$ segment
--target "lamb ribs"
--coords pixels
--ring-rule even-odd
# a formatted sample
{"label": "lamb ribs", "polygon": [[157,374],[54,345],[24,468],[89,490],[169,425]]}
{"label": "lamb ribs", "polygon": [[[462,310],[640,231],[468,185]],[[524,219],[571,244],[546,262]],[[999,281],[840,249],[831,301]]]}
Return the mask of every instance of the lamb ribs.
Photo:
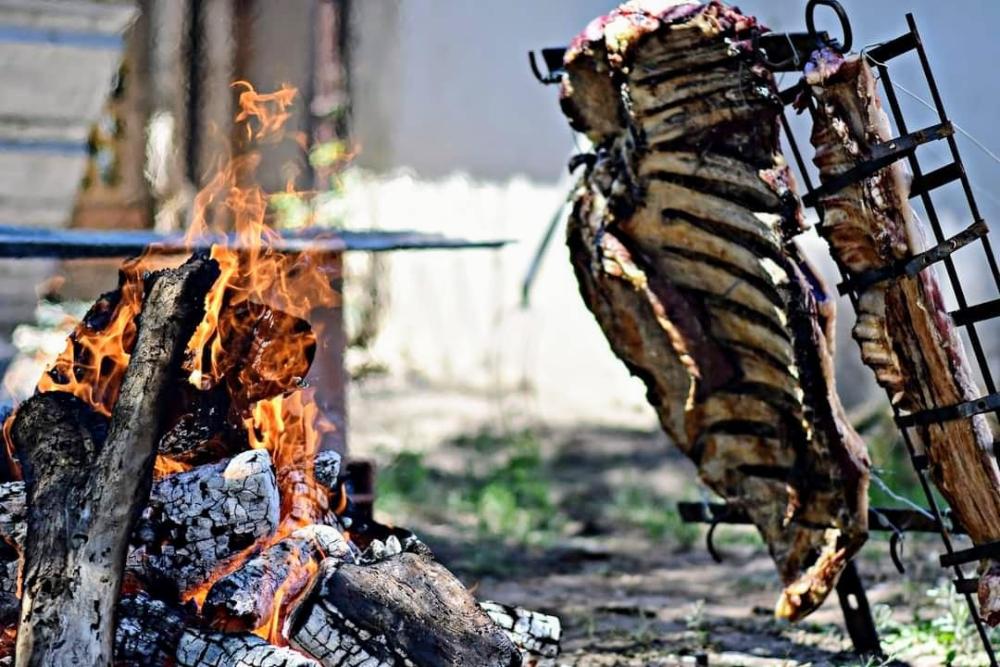
{"label": "lamb ribs", "polygon": [[779,152],[779,107],[771,74],[745,56],[743,39],[755,21],[715,1],[708,3],[631,2],[591,23],[567,51],[561,104],[573,127],[589,136],[596,153],[575,190],[567,240],[582,294],[618,356],[644,383],[666,434],[697,464],[702,480],[729,502],[745,510],[766,540],[785,588],[775,610],[778,616],[797,620],[816,608],[833,588],[843,567],[866,539],[868,457],[863,443],[847,422],[834,387],[832,368],[833,301],[790,239],[800,230],[801,212],[790,173]]}
{"label": "lamb ribs", "polygon": [[[902,412],[913,413],[974,400],[980,396],[961,341],[945,307],[934,271],[926,270],[914,276],[901,276],[862,287],[858,295],[853,335],[861,349],[862,358]],[[903,262],[926,249],[922,228],[908,202],[911,187],[901,164],[897,162],[818,200],[825,213],[820,229],[838,263],[847,275],[857,275]],[[823,182],[829,182],[873,157],[873,146],[892,140],[888,120],[880,105],[874,74],[863,57],[844,57],[825,49],[814,54],[805,71],[806,94],[812,96],[814,160]],[[984,416],[914,426],[910,434],[927,455],[933,479],[976,545],[1000,540],[1000,472],[992,455],[993,436]],[[985,562],[978,590],[982,615],[992,626],[1000,622],[1000,563]]]}

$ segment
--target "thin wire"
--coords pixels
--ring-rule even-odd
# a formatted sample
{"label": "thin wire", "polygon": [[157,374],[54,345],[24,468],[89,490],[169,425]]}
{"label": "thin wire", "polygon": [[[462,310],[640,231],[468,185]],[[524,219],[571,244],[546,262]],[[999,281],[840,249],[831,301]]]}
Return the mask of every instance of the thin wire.
{"label": "thin wire", "polygon": [[875,473],[871,471],[870,477],[879,487],[887,495],[894,500],[903,504],[918,512],[927,518],[932,520],[936,520],[934,516],[924,508],[905,497],[900,495],[895,492]]}
{"label": "thin wire", "polygon": [[[985,144],[952,120],[951,124],[956,130],[996,163],[1000,165],[1000,157]],[[893,86],[928,109],[936,113],[937,109],[928,101],[894,80]],[[980,186],[970,179],[970,184],[972,188],[998,206],[1000,206],[1000,199],[989,190]],[[863,50],[862,55],[873,64],[884,67],[888,65],[875,59]]]}

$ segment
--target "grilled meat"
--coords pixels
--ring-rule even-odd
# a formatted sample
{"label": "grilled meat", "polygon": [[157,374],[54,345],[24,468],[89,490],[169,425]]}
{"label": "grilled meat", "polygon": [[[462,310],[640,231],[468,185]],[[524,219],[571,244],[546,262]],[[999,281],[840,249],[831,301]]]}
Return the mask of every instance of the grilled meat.
{"label": "grilled meat", "polygon": [[[926,270],[913,277],[905,276],[873,284],[860,293],[853,335],[859,345],[863,359],[900,410],[911,413],[973,400],[980,396],[961,342],[945,307],[934,270]],[[820,232],[827,239],[836,260],[848,274],[857,274],[902,262],[925,249],[924,232],[908,202],[910,190],[907,176],[899,162],[820,200],[825,212]],[[806,68],[807,93],[814,97],[812,142],[816,148],[815,161],[825,182],[871,158],[873,147],[893,139],[887,118],[881,107],[872,70],[862,57],[844,58],[827,50],[817,52]],[[922,450],[926,451],[934,481],[975,543],[1000,540],[1000,472],[991,454],[993,435],[983,416],[911,428],[911,434]],[[993,561],[983,564],[979,593],[983,616],[992,626],[1000,622],[1000,564]]]}
{"label": "grilled meat", "polygon": [[797,620],[817,607],[833,587],[844,565],[866,539],[868,460],[864,444],[848,424],[835,391],[832,370],[833,301],[790,239],[800,230],[801,215],[790,173],[779,152],[778,104],[771,74],[744,56],[749,46],[741,41],[756,21],[716,1],[707,3],[649,0],[629,3],[591,23],[566,53],[561,104],[573,127],[590,137],[596,155],[575,190],[567,240],[582,294],[617,355],[644,383],[666,433],[698,466],[701,479],[727,501],[746,510],[767,543],[785,587],[776,607],[777,616]]}

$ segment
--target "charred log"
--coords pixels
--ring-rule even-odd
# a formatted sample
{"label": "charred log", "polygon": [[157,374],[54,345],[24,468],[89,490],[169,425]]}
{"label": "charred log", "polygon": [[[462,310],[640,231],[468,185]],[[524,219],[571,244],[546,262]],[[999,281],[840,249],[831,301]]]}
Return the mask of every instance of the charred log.
{"label": "charred log", "polygon": [[519,663],[520,657],[515,645],[476,603],[461,583],[447,570],[432,559],[412,553],[404,553],[370,565],[343,564],[331,559],[325,560],[316,584],[295,612],[290,624],[290,644],[314,657],[325,667],[339,667],[358,664],[393,665],[407,661],[417,666],[468,665],[507,667]]}
{"label": "charred log", "polygon": [[698,465],[701,479],[729,502],[745,508],[768,545],[786,588],[775,610],[780,617],[798,619],[816,608],[832,589],[845,563],[866,539],[868,462],[864,444],[848,424],[835,390],[832,372],[832,300],[790,240],[800,229],[801,215],[788,168],[780,154],[776,91],[772,75],[747,57],[750,45],[738,40],[756,21],[715,1],[702,5],[690,3],[644,10],[655,3],[629,3],[590,26],[567,51],[562,105],[574,127],[586,132],[596,148],[596,157],[579,184],[568,228],[568,244],[581,292],[617,354],[646,385],[648,396],[670,438]]}
{"label": "charred log", "polygon": [[175,607],[141,592],[137,594],[123,597],[119,604],[114,643],[114,660],[116,667],[145,667],[171,664],[189,619],[187,614]]}
{"label": "charred log", "polygon": [[12,431],[24,469],[29,507],[21,618],[17,641],[17,665],[111,664],[114,627],[114,613],[122,583],[126,552],[133,526],[149,494],[157,443],[163,430],[161,406],[177,376],[177,369],[186,343],[203,314],[203,298],[217,273],[215,262],[196,257],[178,269],[164,271],[149,277],[150,285],[136,341],[113,413],[106,440],[99,445],[92,429],[88,431],[89,413],[59,394],[38,396],[30,411],[19,410]]}
{"label": "charred log", "polygon": [[[859,294],[854,334],[863,358],[899,409],[910,413],[969,401],[980,397],[963,345],[944,304],[934,270],[926,270],[914,277],[904,276],[869,286]],[[909,204],[909,182],[899,162],[822,199],[825,223],[819,227],[840,266],[852,275],[906,261],[926,248],[925,233]],[[873,71],[861,56],[845,59],[826,51],[817,53],[805,71],[810,94],[815,97],[813,139],[821,180],[827,181],[872,158],[873,147],[893,139],[888,120],[880,105]],[[911,433],[929,457],[933,479],[976,545],[1000,540],[1000,471],[990,451],[995,440],[986,419],[982,415],[914,428]],[[979,592],[982,613],[991,626],[1000,623],[1000,562],[984,563]]]}
{"label": "charred log", "polygon": [[255,635],[246,633],[231,634],[208,632],[196,629],[188,629],[181,636],[176,656],[176,667],[321,667],[318,663],[292,650],[272,645]]}
{"label": "charred log", "polygon": [[229,558],[251,547],[260,539],[272,534],[278,524],[280,500],[271,459],[266,450],[249,450],[226,461],[206,465],[165,477],[156,484],[133,536],[137,547],[129,557],[129,568],[156,582],[176,585],[182,592],[203,581]]}
{"label": "charred log", "polygon": [[279,588],[282,592],[281,600],[285,603],[296,598],[308,585],[320,561],[327,556],[340,560],[353,558],[353,553],[339,530],[331,526],[309,526],[272,545],[248,560],[236,570],[215,582],[207,595],[202,610],[203,617],[215,629],[227,632],[248,631],[262,627],[274,614]]}

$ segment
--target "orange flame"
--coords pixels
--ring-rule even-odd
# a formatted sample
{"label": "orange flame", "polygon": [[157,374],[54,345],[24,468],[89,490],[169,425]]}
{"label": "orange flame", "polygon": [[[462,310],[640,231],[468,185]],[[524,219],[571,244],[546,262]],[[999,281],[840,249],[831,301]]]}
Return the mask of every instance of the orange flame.
{"label": "orange flame", "polygon": [[116,304],[103,297],[90,309],[96,320],[104,319],[100,316],[110,309],[107,324],[92,326],[88,323],[89,317],[78,325],[67,341],[66,347],[41,379],[37,388],[38,392],[61,391],[70,393],[82,400],[98,413],[109,416],[116,401],[135,341],[137,330],[135,319],[141,310],[144,289],[142,278],[148,254],[128,261],[121,268],[122,284]]}
{"label": "orange flame", "polygon": [[[282,238],[271,226],[270,197],[254,180],[261,157],[252,144],[280,140],[297,91],[288,84],[271,93],[258,93],[247,81],[232,84],[240,90],[237,123],[242,123],[246,142],[243,153],[228,159],[195,198],[187,244],[213,238],[210,255],[221,271],[205,298],[205,314],[188,343],[183,364],[189,383],[200,390],[223,386],[230,397],[230,420],[241,421],[248,434],[248,447],[267,449],[275,466],[281,498],[280,519],[276,533],[223,564],[207,580],[180,594],[201,606],[213,584],[242,565],[250,554],[276,543],[300,527],[322,522],[329,512],[329,499],[313,478],[314,459],[324,435],[334,428],[320,414],[312,389],[302,387],[322,332],[312,320],[317,310],[338,306],[340,298],[334,287],[336,265],[327,254],[307,251],[288,253],[275,249]],[[124,263],[118,296],[100,300],[72,334],[65,349],[38,383],[38,391],[65,391],[77,396],[106,417],[113,410],[137,335],[136,319],[142,309],[144,272],[153,251]],[[255,631],[275,644],[286,644],[281,632],[283,620],[319,566],[309,554],[289,563],[289,575],[276,589],[273,615]],[[187,470],[188,464],[158,455],[154,472],[157,477]],[[16,464],[9,435],[11,419],[1,429],[8,457]],[[282,196],[299,195],[290,184]]]}

